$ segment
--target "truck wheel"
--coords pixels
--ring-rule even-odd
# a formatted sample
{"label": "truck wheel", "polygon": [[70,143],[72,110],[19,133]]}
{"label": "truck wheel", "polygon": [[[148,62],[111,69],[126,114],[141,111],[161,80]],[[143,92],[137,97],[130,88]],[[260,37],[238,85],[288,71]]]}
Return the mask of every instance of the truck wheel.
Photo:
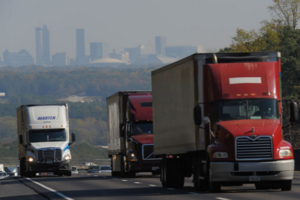
{"label": "truck wheel", "polygon": [[161,162],[161,178],[162,186],[165,188],[169,187],[168,183],[167,182],[166,171],[167,171],[166,167],[167,169],[166,162],[166,158],[163,158]]}
{"label": "truck wheel", "polygon": [[257,190],[267,190],[271,188],[271,186],[270,182],[265,182],[267,181],[263,182],[259,182],[255,183],[255,186]]}
{"label": "truck wheel", "polygon": [[195,190],[202,191],[202,192],[211,190],[210,189],[209,186],[210,185],[209,180],[209,176],[208,171],[209,171],[207,163],[207,160],[202,160],[204,159],[199,156],[197,157],[195,157],[193,163],[193,176],[194,186]]}
{"label": "truck wheel", "polygon": [[214,193],[217,193],[221,191],[221,183],[217,182],[213,182],[211,179],[211,170],[209,165],[209,181],[210,185],[209,183],[210,189],[210,191]]}
{"label": "truck wheel", "polygon": [[284,191],[290,191],[292,187],[292,180],[284,180],[286,181],[282,181],[281,184],[281,190]]}
{"label": "truck wheel", "polygon": [[72,176],[71,170],[70,172],[69,170],[65,172],[64,175],[67,176]]}
{"label": "truck wheel", "polygon": [[178,166],[177,165],[176,161],[172,159],[169,159],[163,158],[162,162],[162,169],[161,176],[162,184],[164,188],[170,187],[179,188],[184,186],[184,174],[182,169]]}
{"label": "truck wheel", "polygon": [[26,159],[21,159],[20,162],[20,176],[25,176],[26,165],[25,160]]}

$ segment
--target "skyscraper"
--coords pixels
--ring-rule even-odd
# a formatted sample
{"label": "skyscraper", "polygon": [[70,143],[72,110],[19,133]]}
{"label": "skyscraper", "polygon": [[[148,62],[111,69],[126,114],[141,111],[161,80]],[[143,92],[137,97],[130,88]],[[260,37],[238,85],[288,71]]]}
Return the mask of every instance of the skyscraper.
{"label": "skyscraper", "polygon": [[50,43],[49,34],[49,30],[48,30],[46,25],[43,25],[42,32],[43,39],[41,40],[43,41],[42,48],[43,49],[42,52],[42,59],[44,64],[49,64],[50,62]]}
{"label": "skyscraper", "polygon": [[155,39],[155,44],[156,54],[165,54],[166,42],[166,37],[160,36],[156,36]]}
{"label": "skyscraper", "polygon": [[84,61],[85,57],[85,42],[84,33],[84,29],[76,29],[76,60],[78,63],[79,64]]}
{"label": "skyscraper", "polygon": [[43,65],[42,56],[42,29],[38,27],[35,29],[36,39],[36,65]]}
{"label": "skyscraper", "polygon": [[108,45],[106,43],[98,42],[94,42],[90,43],[90,55],[91,61],[98,59],[104,58],[108,57]]}

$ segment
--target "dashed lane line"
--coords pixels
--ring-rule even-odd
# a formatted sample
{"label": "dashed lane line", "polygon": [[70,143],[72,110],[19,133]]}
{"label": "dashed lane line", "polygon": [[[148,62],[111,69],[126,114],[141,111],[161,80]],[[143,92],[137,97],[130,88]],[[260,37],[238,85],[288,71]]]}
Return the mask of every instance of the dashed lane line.
{"label": "dashed lane line", "polygon": [[220,197],[216,197],[216,199],[221,200],[231,200],[231,199]]}
{"label": "dashed lane line", "polygon": [[63,194],[57,191],[42,184],[32,180],[33,179],[27,178],[26,179],[44,188],[45,189],[46,189],[56,194],[65,199],[70,200],[75,200],[71,198],[66,196]]}
{"label": "dashed lane line", "polygon": [[154,187],[157,185],[149,184],[149,186]]}
{"label": "dashed lane line", "polygon": [[121,180],[125,182],[129,180]]}

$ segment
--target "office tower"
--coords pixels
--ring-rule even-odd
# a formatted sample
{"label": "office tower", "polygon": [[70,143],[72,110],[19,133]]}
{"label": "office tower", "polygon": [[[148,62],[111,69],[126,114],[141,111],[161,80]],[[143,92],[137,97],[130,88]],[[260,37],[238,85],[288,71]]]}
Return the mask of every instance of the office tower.
{"label": "office tower", "polygon": [[80,63],[84,61],[85,57],[85,42],[84,33],[84,29],[76,29],[76,60]]}
{"label": "office tower", "polygon": [[42,47],[42,59],[44,64],[49,64],[50,62],[50,43],[49,34],[49,30],[48,30],[46,25],[43,25],[42,32],[42,37],[43,35],[42,42],[43,40]]}
{"label": "office tower", "polygon": [[66,53],[64,52],[62,53],[55,53],[52,57],[52,65],[57,66],[66,66],[68,64],[67,59]]}
{"label": "office tower", "polygon": [[156,36],[155,39],[155,44],[156,54],[165,54],[166,42],[166,37],[160,36]]}
{"label": "office tower", "polygon": [[38,27],[35,29],[36,39],[36,65],[43,65],[42,56],[42,29]]}
{"label": "office tower", "polygon": [[96,59],[107,58],[108,56],[108,45],[106,43],[98,42],[93,42],[91,43],[90,44],[90,55],[91,61],[96,60]]}

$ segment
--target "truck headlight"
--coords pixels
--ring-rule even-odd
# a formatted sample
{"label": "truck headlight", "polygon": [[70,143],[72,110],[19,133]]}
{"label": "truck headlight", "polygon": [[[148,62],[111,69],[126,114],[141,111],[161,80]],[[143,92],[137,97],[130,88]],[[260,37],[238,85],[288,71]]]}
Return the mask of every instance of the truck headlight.
{"label": "truck headlight", "polygon": [[134,153],[130,153],[130,158],[131,156],[130,161],[137,161],[137,159]]}
{"label": "truck headlight", "polygon": [[31,157],[28,157],[28,161],[31,162],[35,161],[34,160],[33,157],[29,156]]}
{"label": "truck headlight", "polygon": [[282,157],[287,157],[292,156],[292,152],[289,150],[280,150],[279,152],[279,156]]}
{"label": "truck headlight", "polygon": [[212,157],[213,158],[228,158],[228,153],[226,152],[215,152]]}
{"label": "truck headlight", "polygon": [[70,155],[66,155],[64,158],[66,159],[64,160],[70,160],[71,158],[71,156]]}

